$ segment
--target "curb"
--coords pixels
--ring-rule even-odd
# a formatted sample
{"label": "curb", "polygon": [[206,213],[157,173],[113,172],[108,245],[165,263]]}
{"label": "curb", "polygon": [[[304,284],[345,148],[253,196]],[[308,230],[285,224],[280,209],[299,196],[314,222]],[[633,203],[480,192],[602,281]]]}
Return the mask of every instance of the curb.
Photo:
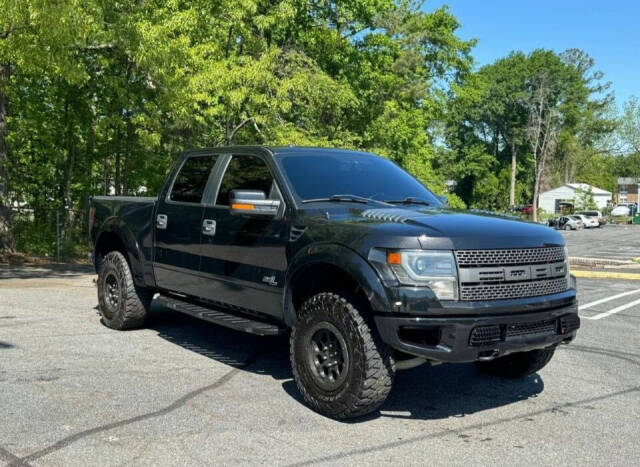
{"label": "curb", "polygon": [[571,274],[579,278],[587,278],[610,279],[633,280],[640,281],[640,273],[626,273],[620,272],[598,271],[571,270]]}
{"label": "curb", "polygon": [[569,257],[569,263],[573,265],[579,265],[590,266],[594,267],[600,265],[609,265],[618,266],[632,264],[639,258],[632,260],[618,260],[603,258],[581,257]]}

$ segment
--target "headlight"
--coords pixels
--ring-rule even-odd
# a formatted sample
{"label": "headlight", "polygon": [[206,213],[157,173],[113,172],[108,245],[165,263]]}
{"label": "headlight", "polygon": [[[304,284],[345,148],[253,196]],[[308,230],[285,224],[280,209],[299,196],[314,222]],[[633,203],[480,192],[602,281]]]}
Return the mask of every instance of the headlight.
{"label": "headlight", "polygon": [[404,285],[427,286],[432,290],[438,299],[445,300],[458,300],[457,269],[452,251],[428,250],[405,250],[403,251],[387,252],[387,263],[391,268],[399,282]]}
{"label": "headlight", "polygon": [[564,247],[565,262],[566,278],[569,289],[573,289],[577,291],[577,281],[576,277],[570,274],[569,253],[567,246]]}

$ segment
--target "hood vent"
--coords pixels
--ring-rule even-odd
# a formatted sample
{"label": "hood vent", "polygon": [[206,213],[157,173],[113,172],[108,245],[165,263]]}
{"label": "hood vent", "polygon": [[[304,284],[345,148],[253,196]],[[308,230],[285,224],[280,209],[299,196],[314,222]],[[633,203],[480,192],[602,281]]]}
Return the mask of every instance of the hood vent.
{"label": "hood vent", "polygon": [[413,212],[407,210],[401,209],[369,209],[362,212],[362,217],[368,218],[380,221],[402,223],[406,223],[411,219]]}

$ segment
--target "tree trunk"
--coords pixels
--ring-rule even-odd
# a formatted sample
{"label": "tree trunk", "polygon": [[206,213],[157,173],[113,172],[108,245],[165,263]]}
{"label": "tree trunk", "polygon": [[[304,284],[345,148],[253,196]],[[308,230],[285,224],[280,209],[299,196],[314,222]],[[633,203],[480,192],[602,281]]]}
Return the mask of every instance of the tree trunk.
{"label": "tree trunk", "polygon": [[74,134],[73,133],[73,122],[69,110],[70,104],[67,100],[66,110],[67,126],[67,161],[65,169],[63,200],[64,204],[63,209],[64,209],[63,228],[62,230],[65,240],[69,240],[71,238],[72,224],[72,211],[71,186],[75,162],[76,151]]}
{"label": "tree trunk", "polygon": [[535,177],[533,197],[532,208],[532,218],[533,222],[537,222],[538,195],[539,191],[541,174],[541,170],[540,169],[536,171]]}
{"label": "tree trunk", "polygon": [[130,164],[131,148],[132,130],[133,126],[132,125],[130,116],[128,116],[126,120],[126,127],[125,148],[123,178],[123,195],[127,196],[129,189],[129,176]]}
{"label": "tree trunk", "polygon": [[8,131],[9,100],[6,91],[9,85],[10,71],[10,63],[4,63],[0,65],[0,253],[2,250],[11,252],[15,251],[15,244],[11,229],[11,217],[9,199],[9,181],[8,158],[8,145],[7,141]]}
{"label": "tree trunk", "polygon": [[103,156],[103,195],[110,195],[110,172],[109,174],[110,168],[109,163],[111,146],[109,138],[110,134],[109,127],[105,128],[105,152]]}
{"label": "tree trunk", "polygon": [[512,142],[511,145],[511,171],[510,186],[509,203],[510,207],[515,205],[515,192],[516,186],[517,164],[517,149],[516,145]]}
{"label": "tree trunk", "polygon": [[115,166],[115,195],[120,197],[121,193],[121,158],[120,149],[121,151],[120,142],[120,133],[119,128],[116,132],[116,138],[115,145],[116,143]]}

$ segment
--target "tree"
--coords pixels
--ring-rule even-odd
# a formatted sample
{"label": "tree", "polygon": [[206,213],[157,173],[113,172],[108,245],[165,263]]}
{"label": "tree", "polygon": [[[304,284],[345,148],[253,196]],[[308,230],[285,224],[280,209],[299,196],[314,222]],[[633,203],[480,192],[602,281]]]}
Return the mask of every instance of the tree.
{"label": "tree", "polygon": [[[601,83],[602,74],[592,71],[593,60],[581,50],[570,50],[561,54],[545,50],[536,50],[527,55],[520,52],[514,52],[468,76],[462,85],[452,85],[454,99],[449,102],[445,138],[448,146],[455,154],[450,176],[459,180],[456,191],[468,204],[489,209],[504,209],[518,202],[537,201],[537,194],[550,178],[556,183],[566,183],[578,167],[585,170],[601,148],[604,137],[613,131],[614,123],[609,115],[611,102],[607,83]],[[509,193],[508,198],[494,193]],[[564,180],[560,180],[559,173],[564,173]]]}
{"label": "tree", "polygon": [[628,154],[633,153],[640,153],[640,101],[636,96],[632,96],[624,103],[623,112],[620,120],[620,124],[618,132],[618,136],[623,144],[623,152]]}
{"label": "tree", "polygon": [[86,45],[86,37],[93,24],[93,5],[79,0],[67,0],[55,2],[44,0],[0,0],[0,82],[0,250],[14,250],[15,244],[11,233],[10,160],[11,149],[8,143],[9,134],[10,100],[12,78],[22,73],[38,73],[48,70],[54,70],[60,78],[70,82],[81,81],[84,77],[83,70],[74,59],[78,49]]}
{"label": "tree", "polygon": [[576,210],[593,210],[597,208],[594,197],[592,189],[590,185],[587,189],[580,187],[575,190],[574,202]]}
{"label": "tree", "polygon": [[488,85],[488,91],[484,101],[486,106],[487,118],[491,120],[494,137],[493,145],[496,151],[500,144],[500,138],[508,151],[510,158],[509,206],[515,205],[516,199],[517,166],[518,154],[527,149],[522,147],[527,144],[524,128],[527,121],[527,113],[526,104],[527,94],[526,83],[528,75],[526,56],[522,52],[517,52],[497,61],[493,64],[484,67],[479,71],[484,77]]}
{"label": "tree", "polygon": [[[8,198],[28,206],[46,227],[21,238],[20,248],[38,252],[49,252],[54,239],[51,212],[62,212],[63,233],[70,249],[83,235],[73,214],[84,209],[92,194],[156,193],[176,152],[186,148],[225,144],[289,144],[333,146],[376,151],[402,165],[437,192],[446,193],[444,174],[435,171],[438,161],[433,142],[439,138],[450,86],[463,80],[470,71],[472,41],[461,40],[455,33],[460,24],[445,7],[430,13],[420,12],[420,1],[366,0],[326,2],[253,0],[209,2],[205,0],[121,2],[18,0],[1,2],[0,32],[5,31],[0,47],[0,63],[9,62],[11,78],[4,77],[0,102],[0,151],[7,160],[2,165],[0,231],[8,234]],[[11,101],[11,116],[6,116]]]}
{"label": "tree", "polygon": [[537,200],[543,172],[548,159],[554,156],[556,147],[556,140],[560,125],[560,115],[553,102],[554,88],[548,73],[544,71],[531,81],[531,93],[529,101],[529,120],[527,128],[527,132],[532,148],[534,174],[533,205],[533,222],[537,221]]}

